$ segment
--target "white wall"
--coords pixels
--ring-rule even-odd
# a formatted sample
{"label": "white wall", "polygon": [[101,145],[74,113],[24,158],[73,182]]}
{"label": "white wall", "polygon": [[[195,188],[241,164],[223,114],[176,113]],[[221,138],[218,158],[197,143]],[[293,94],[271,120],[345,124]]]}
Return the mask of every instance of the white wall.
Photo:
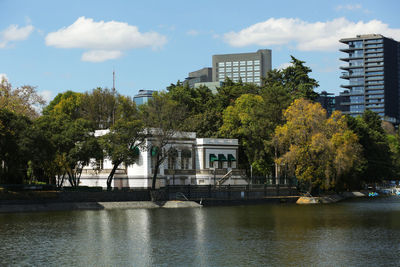
{"label": "white wall", "polygon": [[[227,159],[230,153],[237,159],[238,157],[237,153],[238,143],[237,139],[223,139],[201,138],[196,139],[182,140],[175,140],[175,142],[165,148],[166,152],[172,146],[178,150],[178,169],[181,169],[180,163],[181,161],[181,153],[182,149],[189,149],[192,153],[192,157],[195,157],[195,166],[192,166],[193,159],[189,159],[189,169],[195,168],[197,170],[206,169],[210,169],[209,162],[210,154],[215,154],[218,158],[218,154],[224,154]],[[151,152],[141,148],[138,160],[136,163],[127,167],[127,174],[120,173],[115,175],[113,185],[119,187],[132,187],[145,188],[151,186],[152,173],[151,172]],[[89,172],[83,173],[81,179],[81,185],[106,187],[106,182],[108,173],[99,173],[97,174],[92,172],[95,161],[93,160],[93,166],[85,166],[84,170],[92,170]],[[204,183],[202,184],[213,184],[214,180],[214,175],[204,174],[189,176],[184,176],[184,179],[178,175],[175,179],[175,185],[191,184],[193,177],[196,181],[197,185],[201,179]],[[160,167],[160,172],[158,177],[163,179],[157,179],[158,186],[165,186],[164,170],[168,168],[168,159],[166,159]],[[111,160],[106,158],[103,162],[103,169],[110,170],[113,168]],[[150,147],[152,141],[146,140],[145,146]],[[228,168],[228,162],[223,162],[222,168]],[[236,160],[232,164],[232,168],[236,168]],[[203,166],[203,157],[205,160],[205,166]],[[170,178],[169,184],[172,184],[172,178]],[[235,179],[230,182],[238,182]],[[192,149],[195,145],[194,154]],[[203,151],[205,151],[205,158],[204,156]]]}

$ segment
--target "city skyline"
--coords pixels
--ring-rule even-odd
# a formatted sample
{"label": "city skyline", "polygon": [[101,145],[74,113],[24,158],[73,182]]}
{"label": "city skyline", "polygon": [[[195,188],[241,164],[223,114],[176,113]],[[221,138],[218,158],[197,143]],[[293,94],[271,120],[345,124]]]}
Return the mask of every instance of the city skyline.
{"label": "city skyline", "polygon": [[0,8],[5,11],[0,22],[0,75],[5,76],[14,87],[27,84],[37,86],[37,90],[48,100],[67,90],[85,92],[97,87],[113,87],[112,71],[116,71],[116,88],[121,94],[133,96],[140,90],[162,90],[171,83],[184,80],[189,72],[212,65],[212,56],[218,54],[246,53],[264,49],[272,49],[272,68],[286,67],[292,55],[303,61],[314,71],[310,75],[319,81],[318,93],[323,90],[337,94],[341,91],[340,84],[340,46],[339,39],[352,37],[361,34],[376,33],[400,41],[400,21],[396,18],[399,5],[396,1],[385,1],[383,5],[372,1],[355,2],[335,1],[324,3],[309,1],[302,3],[291,1],[274,2],[255,1],[244,4],[233,1],[205,1],[201,6],[181,1],[134,3],[115,1],[111,3],[103,1],[67,1],[54,3],[50,1],[6,1],[0,1]]}

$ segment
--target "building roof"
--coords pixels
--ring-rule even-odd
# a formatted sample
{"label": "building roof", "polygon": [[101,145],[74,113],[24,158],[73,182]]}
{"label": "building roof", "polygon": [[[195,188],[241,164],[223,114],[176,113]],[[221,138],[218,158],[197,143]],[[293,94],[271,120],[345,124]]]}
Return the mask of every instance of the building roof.
{"label": "building roof", "polygon": [[347,38],[343,38],[339,40],[339,42],[346,43],[353,41],[356,41],[364,39],[373,39],[388,38],[380,34],[360,34],[362,35],[358,35],[355,37]]}
{"label": "building roof", "polygon": [[154,92],[157,92],[154,90],[146,90],[142,89],[137,92],[139,93],[135,95],[134,98],[143,97],[149,97],[149,96],[151,97]]}

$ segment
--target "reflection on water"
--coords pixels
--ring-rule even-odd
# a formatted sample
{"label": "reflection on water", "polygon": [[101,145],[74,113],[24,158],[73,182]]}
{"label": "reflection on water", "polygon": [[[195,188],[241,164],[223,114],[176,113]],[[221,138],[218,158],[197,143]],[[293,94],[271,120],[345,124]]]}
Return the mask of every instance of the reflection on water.
{"label": "reflection on water", "polygon": [[372,265],[397,266],[400,235],[400,200],[396,197],[375,200],[368,199],[329,205],[308,206],[286,205],[270,205],[223,207],[215,207],[196,209],[178,209],[87,211],[12,214],[0,214],[0,265],[31,266],[161,266],[260,266],[264,265],[275,266],[357,266]]}

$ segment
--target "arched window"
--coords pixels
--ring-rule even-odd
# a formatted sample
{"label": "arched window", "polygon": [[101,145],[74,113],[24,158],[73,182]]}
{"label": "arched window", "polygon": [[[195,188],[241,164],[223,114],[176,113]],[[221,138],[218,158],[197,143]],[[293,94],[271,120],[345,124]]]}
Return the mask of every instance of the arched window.
{"label": "arched window", "polygon": [[177,169],[177,165],[178,151],[174,148],[170,148],[168,151],[168,169]]}
{"label": "arched window", "polygon": [[188,149],[183,149],[181,152],[181,169],[189,169],[190,167],[190,159],[192,158],[192,154],[190,150]]}

